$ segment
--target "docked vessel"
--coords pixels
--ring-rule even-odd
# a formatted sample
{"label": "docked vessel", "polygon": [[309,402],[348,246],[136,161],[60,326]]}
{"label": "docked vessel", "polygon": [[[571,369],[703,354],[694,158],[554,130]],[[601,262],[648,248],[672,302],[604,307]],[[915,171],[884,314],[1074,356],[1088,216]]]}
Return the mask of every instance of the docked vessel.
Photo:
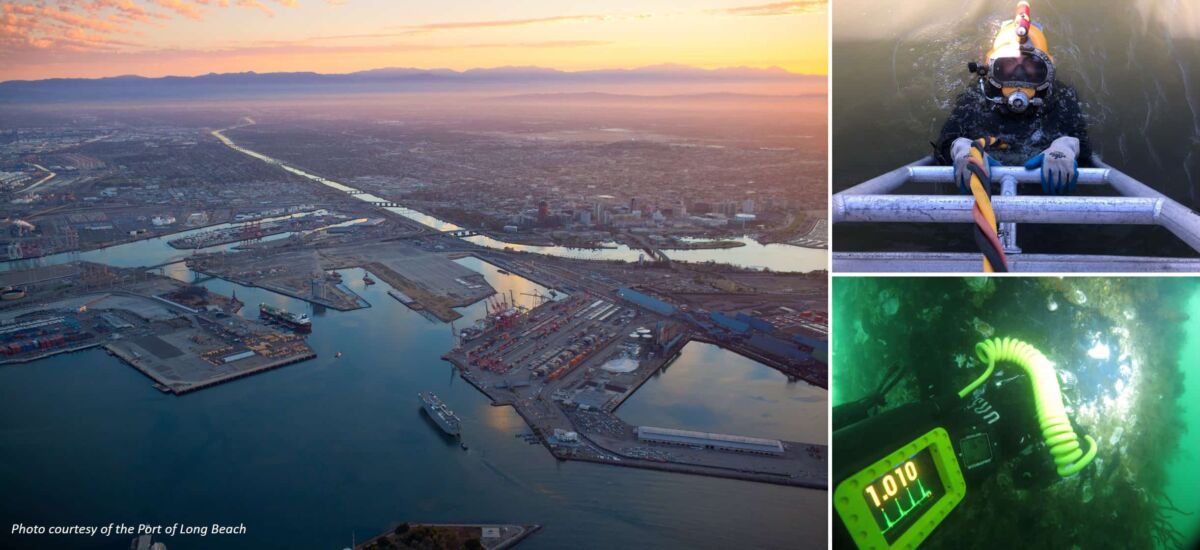
{"label": "docked vessel", "polygon": [[311,332],[311,320],[307,314],[296,314],[283,309],[274,307],[264,303],[260,305],[260,317],[283,325],[299,332]]}
{"label": "docked vessel", "polygon": [[461,339],[465,342],[474,340],[481,336],[484,332],[482,328],[471,326],[473,327],[468,327],[462,330],[459,335]]}
{"label": "docked vessel", "polygon": [[432,392],[420,392],[418,395],[425,411],[434,422],[446,433],[455,436],[459,436],[461,423],[459,418]]}

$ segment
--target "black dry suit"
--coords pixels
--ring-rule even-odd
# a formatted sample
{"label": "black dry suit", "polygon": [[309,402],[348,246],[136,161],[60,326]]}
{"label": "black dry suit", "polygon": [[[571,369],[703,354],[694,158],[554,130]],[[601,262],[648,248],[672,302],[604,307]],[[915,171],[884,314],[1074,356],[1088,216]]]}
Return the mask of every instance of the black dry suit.
{"label": "black dry suit", "polygon": [[1026,113],[1009,113],[1005,107],[988,102],[976,85],[957,97],[954,108],[944,125],[935,146],[938,163],[945,165],[954,163],[950,155],[951,144],[957,138],[977,139],[982,137],[993,136],[999,139],[998,143],[988,149],[988,154],[1003,164],[1013,166],[1021,165],[1047,148],[1057,138],[1067,136],[1078,138],[1080,142],[1079,166],[1088,165],[1092,154],[1087,135],[1087,126],[1075,88],[1057,81],[1053,88],[1054,92],[1045,105],[1030,108]]}

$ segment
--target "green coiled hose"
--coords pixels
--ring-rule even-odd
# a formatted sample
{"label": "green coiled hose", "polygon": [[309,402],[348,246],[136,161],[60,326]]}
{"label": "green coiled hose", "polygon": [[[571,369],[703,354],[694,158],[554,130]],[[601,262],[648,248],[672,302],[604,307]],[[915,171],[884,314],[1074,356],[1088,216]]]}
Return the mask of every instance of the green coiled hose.
{"label": "green coiled hose", "polygon": [[959,398],[964,397],[981,385],[993,373],[996,362],[1005,361],[1013,363],[1025,370],[1032,382],[1038,420],[1043,437],[1057,466],[1057,473],[1064,478],[1080,471],[1094,459],[1097,449],[1094,439],[1089,435],[1085,436],[1090,450],[1084,455],[1078,437],[1074,431],[1066,414],[1057,377],[1052,362],[1031,345],[1013,338],[996,338],[977,343],[975,349],[977,357],[988,366],[986,371],[972,383],[959,392]]}

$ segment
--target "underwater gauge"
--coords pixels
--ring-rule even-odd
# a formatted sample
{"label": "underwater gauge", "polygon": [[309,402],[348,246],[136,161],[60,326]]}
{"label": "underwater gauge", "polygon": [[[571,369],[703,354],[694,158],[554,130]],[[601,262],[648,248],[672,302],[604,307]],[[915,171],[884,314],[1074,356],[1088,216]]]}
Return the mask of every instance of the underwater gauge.
{"label": "underwater gauge", "polygon": [[966,496],[966,483],[947,431],[940,427],[929,431],[841,481],[835,488],[834,497],[835,510],[855,544],[862,549],[905,549],[918,547]]}
{"label": "underwater gauge", "polygon": [[[973,432],[954,417],[962,408],[963,400],[991,376],[1000,362],[1018,366],[1030,379],[1037,419],[1043,441],[1057,473],[1062,479],[1077,474],[1095,458],[1097,447],[1091,435],[1078,436],[1067,417],[1053,363],[1032,345],[1013,338],[994,338],[976,344],[976,357],[988,367],[979,377],[958,392],[895,407],[875,415],[872,411],[882,400],[898,375],[889,373],[878,389],[860,400],[833,407],[834,427],[832,438],[834,453],[834,548],[846,548],[852,544],[863,550],[914,549],[930,536],[968,494],[964,469],[973,473],[972,484],[981,474],[980,467],[993,462],[992,443],[986,432]],[[956,448],[951,438],[951,430],[960,447]]]}

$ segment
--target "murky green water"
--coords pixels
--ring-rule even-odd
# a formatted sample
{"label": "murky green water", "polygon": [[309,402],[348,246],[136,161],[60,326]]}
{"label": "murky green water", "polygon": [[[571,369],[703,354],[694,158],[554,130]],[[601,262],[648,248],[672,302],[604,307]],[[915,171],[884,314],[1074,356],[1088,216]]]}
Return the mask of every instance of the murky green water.
{"label": "murky green water", "polygon": [[[1070,0],[1049,2],[1033,0],[1033,19],[1043,24],[1062,80],[1076,87],[1082,100],[1094,149],[1112,165],[1194,209],[1200,207],[1200,2],[1193,0],[1104,3]],[[928,154],[955,98],[971,80],[965,63],[982,60],[1001,21],[1011,19],[1016,1],[924,0],[900,3],[881,3],[868,0],[839,0],[833,12],[832,81],[833,189],[838,191]],[[1109,228],[1023,225],[1019,236],[1027,251],[1053,252],[1075,250],[1146,254],[1148,238],[1152,255],[1189,255],[1191,251],[1161,229]],[[834,239],[841,250],[882,250],[881,230],[901,249],[974,249],[970,234],[953,227],[839,224]]]}
{"label": "murky green water", "polygon": [[1180,398],[1184,423],[1187,431],[1182,439],[1179,451],[1172,456],[1167,467],[1168,486],[1166,493],[1178,509],[1192,515],[1176,514],[1172,516],[1172,523],[1191,543],[1189,547],[1194,548],[1200,544],[1200,493],[1196,489],[1200,484],[1200,409],[1200,290],[1189,299],[1187,310],[1191,321],[1187,326],[1183,350],[1180,354],[1180,368],[1184,373],[1183,392]]}
{"label": "murky green water", "polygon": [[[877,386],[890,366],[902,369],[901,379],[887,396],[882,411],[958,392],[985,371],[973,352],[975,344],[989,337],[1013,337],[1033,345],[1052,361],[1073,430],[1096,440],[1097,457],[1078,474],[1064,478],[1055,473],[1051,456],[1038,427],[1030,379],[1020,368],[1002,363],[976,396],[985,404],[973,410],[961,399],[929,424],[947,426],[953,439],[975,431],[954,432],[957,426],[975,423],[970,430],[983,429],[995,444],[993,463],[968,475],[967,497],[926,543],[931,548],[959,548],[977,543],[1013,548],[1034,541],[1058,548],[1172,548],[1172,541],[1193,536],[1198,503],[1195,496],[1196,418],[1194,391],[1200,315],[1200,281],[1188,278],[935,278],[838,278],[833,281],[833,406],[861,398]],[[978,422],[980,408],[999,413],[995,424]]]}

